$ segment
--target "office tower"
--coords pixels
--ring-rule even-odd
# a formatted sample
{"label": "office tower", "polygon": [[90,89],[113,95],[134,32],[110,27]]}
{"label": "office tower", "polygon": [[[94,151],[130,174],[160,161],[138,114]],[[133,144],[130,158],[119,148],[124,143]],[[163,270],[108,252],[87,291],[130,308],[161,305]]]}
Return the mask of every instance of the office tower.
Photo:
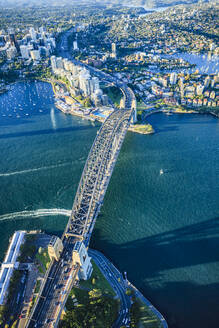
{"label": "office tower", "polygon": [[25,45],[21,45],[20,48],[21,55],[23,59],[29,59],[30,55],[29,57],[29,50],[28,46]]}
{"label": "office tower", "polygon": [[93,76],[92,81],[94,85],[94,92],[99,89],[100,89],[99,85],[99,81],[98,77],[94,77]]}
{"label": "office tower", "polygon": [[10,60],[14,58],[17,54],[17,50],[16,50],[15,46],[12,46],[6,50],[7,58]]}
{"label": "office tower", "polygon": [[32,27],[31,27],[29,31],[30,35],[32,40],[36,41],[37,37],[35,29]]}
{"label": "office tower", "polygon": [[205,77],[204,86],[206,90],[209,86],[211,81],[210,76],[208,76],[206,78]]}
{"label": "office tower", "polygon": [[174,72],[170,74],[170,83],[171,85],[175,85],[177,81],[177,73]]}
{"label": "office tower", "polygon": [[77,40],[76,39],[73,43],[73,50],[75,51],[79,49],[78,46]]}
{"label": "office tower", "polygon": [[117,55],[116,50],[116,43],[112,43],[112,52],[111,56],[112,58],[116,58]]}
{"label": "office tower", "polygon": [[14,31],[14,29],[9,29],[8,31],[10,44],[15,47],[18,53],[20,52],[20,48],[17,41]]}
{"label": "office tower", "polygon": [[180,77],[179,82],[180,90],[181,98],[184,98],[184,78],[182,77]]}
{"label": "office tower", "polygon": [[46,32],[46,28],[43,26],[42,26],[39,28],[39,32],[42,34]]}
{"label": "office tower", "polygon": [[31,58],[35,61],[36,61],[40,60],[41,56],[40,55],[40,51],[38,50],[34,50],[30,51]]}

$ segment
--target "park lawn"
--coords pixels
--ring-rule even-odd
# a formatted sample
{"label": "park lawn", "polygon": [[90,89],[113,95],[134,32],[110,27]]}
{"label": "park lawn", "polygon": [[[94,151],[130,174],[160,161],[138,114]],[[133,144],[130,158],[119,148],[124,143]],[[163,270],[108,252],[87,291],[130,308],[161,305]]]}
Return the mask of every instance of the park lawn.
{"label": "park lawn", "polygon": [[82,280],[80,282],[80,286],[81,286],[90,290],[95,288],[96,289],[100,289],[102,293],[102,294],[106,294],[110,296],[114,296],[116,295],[113,289],[100,270],[94,261],[92,259],[93,271],[90,279],[86,281]]}
{"label": "park lawn", "polygon": [[39,253],[39,251],[36,255],[36,258],[38,261],[42,266],[45,270],[46,271],[50,262],[50,260],[47,249],[43,249],[42,253]]}

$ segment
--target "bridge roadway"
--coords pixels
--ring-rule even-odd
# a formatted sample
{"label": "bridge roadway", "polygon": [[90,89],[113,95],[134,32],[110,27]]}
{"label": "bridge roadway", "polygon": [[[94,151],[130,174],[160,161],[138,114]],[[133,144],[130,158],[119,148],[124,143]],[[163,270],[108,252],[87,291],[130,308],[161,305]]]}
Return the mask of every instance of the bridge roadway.
{"label": "bridge roadway", "polygon": [[70,291],[72,287],[77,281],[76,279],[79,267],[72,267],[72,253],[74,245],[77,240],[83,240],[86,246],[88,246],[92,231],[106,191],[109,181],[126,133],[129,126],[133,111],[132,102],[134,94],[127,86],[123,91],[125,98],[125,103],[126,109],[115,110],[105,121],[98,132],[88,157],[75,198],[71,215],[62,238],[64,246],[64,249],[59,261],[53,261],[47,272],[46,276],[40,290],[39,296],[33,308],[30,316],[27,322],[26,327],[30,328],[35,327],[57,327],[61,314]]}

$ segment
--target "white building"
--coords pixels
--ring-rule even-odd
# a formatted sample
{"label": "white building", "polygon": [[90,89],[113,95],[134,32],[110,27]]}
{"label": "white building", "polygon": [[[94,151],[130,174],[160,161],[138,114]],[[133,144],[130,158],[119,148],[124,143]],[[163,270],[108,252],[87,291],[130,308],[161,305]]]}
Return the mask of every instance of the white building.
{"label": "white building", "polygon": [[9,47],[6,51],[7,57],[10,61],[12,59],[17,55],[17,51],[15,46],[13,46]]}
{"label": "white building", "polygon": [[32,40],[36,41],[37,39],[37,35],[35,30],[32,26],[29,31],[30,35]]}
{"label": "white building", "polygon": [[73,50],[75,51],[79,49],[78,46],[77,40],[76,39],[73,43]]}
{"label": "white building", "polygon": [[50,57],[51,65],[53,72],[57,69],[57,65],[56,58],[55,56],[52,56]]}
{"label": "white building", "polygon": [[211,81],[210,76],[207,76],[205,79],[204,83],[204,87],[207,89],[209,86]]}
{"label": "white building", "polygon": [[177,81],[177,73],[173,72],[170,74],[170,83],[171,85],[175,85]]}
{"label": "white building", "polygon": [[64,66],[63,63],[62,57],[56,57],[56,60],[57,68],[63,69]]}
{"label": "white building", "polygon": [[30,56],[29,51],[29,47],[25,45],[21,45],[20,47],[21,55],[23,59],[29,59]]}
{"label": "white building", "polygon": [[100,89],[99,82],[99,81],[98,77],[93,77],[92,80],[94,87],[93,93],[94,92],[99,89]]}
{"label": "white building", "polygon": [[196,89],[196,93],[198,96],[202,95],[204,90],[204,86],[202,85],[197,85]]}
{"label": "white building", "polygon": [[20,250],[20,246],[24,243],[25,237],[25,231],[18,231],[16,232],[15,232],[12,238],[4,260],[1,266],[0,275],[0,305],[4,304],[6,300],[9,283],[14,269],[18,268],[19,262],[17,262],[17,258],[19,255]]}
{"label": "white building", "polygon": [[39,50],[34,50],[30,51],[31,58],[35,61],[39,61],[41,59],[40,52]]}
{"label": "white building", "polygon": [[39,32],[42,34],[46,32],[46,28],[44,26],[40,26],[42,27],[39,27]]}
{"label": "white building", "polygon": [[90,83],[91,77],[89,71],[85,69],[84,69],[80,72],[79,77],[79,84],[80,88],[84,95],[85,96],[89,96],[91,93],[91,87]]}

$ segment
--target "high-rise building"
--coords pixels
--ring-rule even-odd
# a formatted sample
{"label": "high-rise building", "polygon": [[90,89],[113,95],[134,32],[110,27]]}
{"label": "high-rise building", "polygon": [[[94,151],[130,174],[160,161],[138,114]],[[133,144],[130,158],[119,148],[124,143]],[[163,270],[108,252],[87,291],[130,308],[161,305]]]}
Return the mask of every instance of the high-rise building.
{"label": "high-rise building", "polygon": [[98,77],[93,77],[92,79],[94,86],[94,91],[92,92],[94,92],[98,89],[100,89],[99,85],[99,81]]}
{"label": "high-rise building", "polygon": [[57,68],[63,69],[64,66],[63,63],[62,57],[57,57],[56,60]]}
{"label": "high-rise building", "polygon": [[103,106],[107,106],[108,104],[108,96],[103,94],[102,97],[102,102]]}
{"label": "high-rise building", "polygon": [[35,61],[39,61],[41,59],[40,52],[39,50],[34,50],[30,51],[31,58]]}
{"label": "high-rise building", "polygon": [[177,81],[177,73],[173,72],[170,74],[170,83],[171,85],[175,85]]}
{"label": "high-rise building", "polygon": [[54,73],[55,69],[57,69],[57,66],[56,57],[54,56],[52,56],[50,57],[51,65],[53,71]]}
{"label": "high-rise building", "polygon": [[29,31],[30,35],[32,40],[36,41],[37,39],[37,35],[35,30],[32,26]]}
{"label": "high-rise building", "polygon": [[198,85],[197,85],[196,89],[196,93],[198,96],[202,95],[204,90],[204,86],[200,84]]}
{"label": "high-rise building", "polygon": [[204,87],[207,89],[209,86],[211,81],[210,76],[207,76],[205,79],[204,83]]}
{"label": "high-rise building", "polygon": [[6,50],[7,58],[10,60],[14,58],[17,54],[17,51],[15,46],[12,46]]}
{"label": "high-rise building", "polygon": [[64,68],[65,70],[70,71],[70,61],[67,61],[69,60],[65,58],[64,60],[63,58],[63,62]]}
{"label": "high-rise building", "polygon": [[116,58],[117,54],[116,49],[116,43],[112,43],[112,52],[111,56],[112,58]]}
{"label": "high-rise building", "polygon": [[21,45],[20,48],[21,55],[23,59],[29,59],[30,57],[29,53],[29,49],[28,46],[24,45]]}
{"label": "high-rise building", "polygon": [[77,40],[76,40],[74,41],[73,42],[73,50],[75,51],[79,49],[78,46]]}
{"label": "high-rise building", "polygon": [[184,78],[182,77],[180,77],[179,82],[180,90],[181,98],[184,98]]}
{"label": "high-rise building", "polygon": [[116,43],[112,43],[112,52],[116,53]]}
{"label": "high-rise building", "polygon": [[80,72],[79,77],[79,82],[80,88],[82,91],[84,95],[85,96],[89,96],[91,94],[92,84],[91,82],[90,84],[91,79],[89,71],[85,69],[84,69]]}
{"label": "high-rise building", "polygon": [[40,26],[42,27],[39,27],[39,32],[42,34],[46,32],[46,28],[44,26]]}
{"label": "high-rise building", "polygon": [[15,47],[18,53],[20,52],[20,48],[17,41],[15,34],[14,29],[10,28],[8,31],[10,44]]}

